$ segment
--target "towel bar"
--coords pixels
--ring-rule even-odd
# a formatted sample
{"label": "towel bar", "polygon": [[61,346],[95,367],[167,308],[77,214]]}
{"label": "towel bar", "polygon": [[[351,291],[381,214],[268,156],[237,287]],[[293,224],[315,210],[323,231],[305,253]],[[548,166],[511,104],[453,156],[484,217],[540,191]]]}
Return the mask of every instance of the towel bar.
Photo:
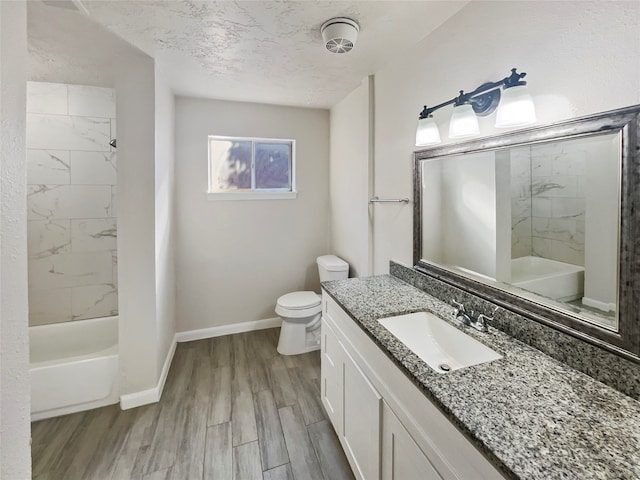
{"label": "towel bar", "polygon": [[407,204],[410,202],[409,198],[393,199],[382,199],[377,196],[375,196],[368,201],[371,203],[403,203]]}

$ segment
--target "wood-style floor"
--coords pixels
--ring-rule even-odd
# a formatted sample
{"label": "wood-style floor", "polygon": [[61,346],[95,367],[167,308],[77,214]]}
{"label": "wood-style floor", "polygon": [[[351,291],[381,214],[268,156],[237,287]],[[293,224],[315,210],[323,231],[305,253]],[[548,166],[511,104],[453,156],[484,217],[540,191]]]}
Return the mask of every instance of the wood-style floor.
{"label": "wood-style floor", "polygon": [[211,479],[220,480],[330,480],[353,479],[352,473],[333,429],[326,417],[320,398],[320,352],[294,356],[280,356],[276,350],[279,328],[178,344],[160,403],[123,411],[116,405],[37,422],[32,425],[33,478],[39,480]]}

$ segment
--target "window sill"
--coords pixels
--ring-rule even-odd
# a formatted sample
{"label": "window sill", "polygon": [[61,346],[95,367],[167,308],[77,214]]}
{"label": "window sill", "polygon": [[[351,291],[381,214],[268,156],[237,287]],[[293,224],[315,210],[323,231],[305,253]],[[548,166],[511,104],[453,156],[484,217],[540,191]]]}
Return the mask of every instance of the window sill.
{"label": "window sill", "polygon": [[207,200],[214,201],[224,201],[247,200],[274,200],[293,199],[297,198],[297,191],[291,192],[207,192]]}

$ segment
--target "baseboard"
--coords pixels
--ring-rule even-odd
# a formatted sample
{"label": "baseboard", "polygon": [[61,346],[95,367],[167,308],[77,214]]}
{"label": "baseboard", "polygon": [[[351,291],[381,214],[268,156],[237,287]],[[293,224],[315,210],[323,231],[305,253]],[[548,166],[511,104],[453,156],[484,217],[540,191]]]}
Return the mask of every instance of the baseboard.
{"label": "baseboard", "polygon": [[177,343],[176,339],[177,335],[175,335],[167,355],[157,384],[154,388],[120,396],[120,405],[122,410],[125,410],[148,404],[156,403],[160,400],[168,374],[175,352]]}
{"label": "baseboard", "polygon": [[615,311],[616,307],[616,303],[611,303],[599,301],[588,297],[582,297],[582,303],[587,306],[600,310],[604,312]]}
{"label": "baseboard", "polygon": [[258,330],[279,327],[282,321],[280,317],[266,319],[232,324],[175,333],[177,342],[185,342],[221,336]]}
{"label": "baseboard", "polygon": [[84,404],[68,406],[45,411],[32,413],[30,418],[31,422],[39,421],[45,419],[62,416],[112,405],[118,404],[119,400],[116,392],[116,395],[106,399],[85,403]]}

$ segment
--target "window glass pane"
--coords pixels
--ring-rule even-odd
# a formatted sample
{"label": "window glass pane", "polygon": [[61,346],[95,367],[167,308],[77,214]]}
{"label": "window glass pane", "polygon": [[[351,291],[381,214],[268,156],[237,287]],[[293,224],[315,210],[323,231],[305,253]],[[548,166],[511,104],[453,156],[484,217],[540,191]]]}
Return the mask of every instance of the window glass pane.
{"label": "window glass pane", "polygon": [[291,189],[291,145],[280,143],[255,143],[255,184],[257,189]]}
{"label": "window glass pane", "polygon": [[212,186],[212,190],[226,190],[251,189],[251,141],[237,141],[210,139],[210,145]]}

